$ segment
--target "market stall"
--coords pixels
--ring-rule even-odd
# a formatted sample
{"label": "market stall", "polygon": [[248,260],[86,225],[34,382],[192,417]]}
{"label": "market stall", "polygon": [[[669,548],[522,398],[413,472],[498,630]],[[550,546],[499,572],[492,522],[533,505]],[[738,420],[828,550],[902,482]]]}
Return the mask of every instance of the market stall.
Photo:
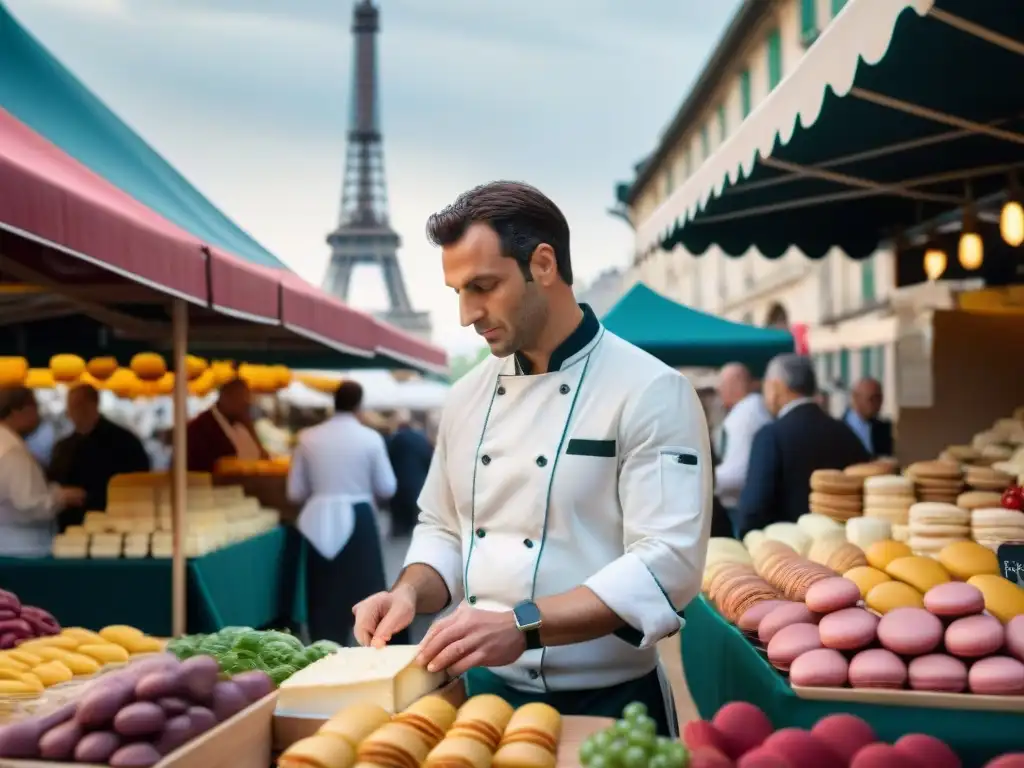
{"label": "market stall", "polygon": [[674,367],[704,367],[717,368],[732,362],[744,363],[757,375],[763,372],[772,357],[794,350],[794,338],[788,331],[756,327],[733,322],[683,306],[657,293],[642,283],[637,283],[615,304],[602,319],[604,326],[614,333]]}

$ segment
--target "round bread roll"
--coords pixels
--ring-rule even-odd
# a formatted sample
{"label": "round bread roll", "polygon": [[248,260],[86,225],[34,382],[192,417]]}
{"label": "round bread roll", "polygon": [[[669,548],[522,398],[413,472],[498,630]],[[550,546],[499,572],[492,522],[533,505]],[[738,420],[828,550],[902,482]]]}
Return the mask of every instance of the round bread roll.
{"label": "round bread roll", "polygon": [[846,684],[848,677],[848,664],[845,658],[840,652],[825,648],[818,648],[806,652],[794,659],[790,665],[789,676],[791,685],[807,687],[841,687]]}
{"label": "round bread roll", "polygon": [[910,687],[915,690],[952,693],[960,693],[966,689],[968,680],[968,671],[966,665],[961,661],[951,656],[944,654],[929,654],[912,659],[908,667],[908,674]]}
{"label": "round bread roll", "polygon": [[895,653],[908,656],[916,656],[932,653],[943,640],[943,626],[939,619],[922,608],[898,608],[886,613],[879,622],[877,630],[878,638],[882,646]]}
{"label": "round bread roll", "polygon": [[862,599],[866,598],[869,591],[875,586],[892,579],[882,571],[870,566],[859,566],[846,571],[843,574],[844,578],[848,579],[858,586]]}
{"label": "round bread roll", "polygon": [[883,648],[876,648],[861,651],[850,660],[848,675],[851,688],[862,688],[902,689],[908,677],[907,665],[894,653]]}

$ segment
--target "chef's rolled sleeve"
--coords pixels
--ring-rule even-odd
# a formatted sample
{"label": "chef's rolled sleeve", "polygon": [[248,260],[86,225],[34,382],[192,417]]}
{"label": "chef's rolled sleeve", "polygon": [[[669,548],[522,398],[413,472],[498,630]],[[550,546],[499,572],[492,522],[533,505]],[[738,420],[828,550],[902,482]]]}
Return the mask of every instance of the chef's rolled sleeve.
{"label": "chef's rolled sleeve", "polygon": [[692,384],[682,375],[672,371],[660,375],[626,406],[620,430],[621,460],[618,491],[622,510],[625,554],[598,571],[584,584],[628,625],[616,634],[642,648],[648,648],[682,627],[681,610],[699,593],[711,521],[713,476],[710,455],[710,439],[703,410]]}
{"label": "chef's rolled sleeve", "polygon": [[451,603],[460,603],[464,597],[462,543],[457,512],[446,467],[446,454],[445,423],[442,422],[436,447],[424,485],[418,500],[420,513],[405,560],[405,567],[415,564],[427,565],[438,573],[447,587]]}

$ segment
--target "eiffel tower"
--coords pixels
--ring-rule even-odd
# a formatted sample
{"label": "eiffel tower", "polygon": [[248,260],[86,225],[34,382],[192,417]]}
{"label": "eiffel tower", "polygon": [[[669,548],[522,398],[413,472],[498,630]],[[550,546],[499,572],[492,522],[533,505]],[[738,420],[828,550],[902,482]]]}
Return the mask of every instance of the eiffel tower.
{"label": "eiffel tower", "polygon": [[332,253],[322,285],[325,291],[348,303],[352,272],[357,265],[373,265],[381,270],[388,294],[389,308],[380,318],[418,336],[428,339],[431,333],[430,314],[412,309],[397,255],[402,240],[389,224],[382,132],[380,116],[377,62],[377,38],[380,12],[371,0],[358,0],[353,9],[354,65],[350,115],[339,225],[326,237]]}

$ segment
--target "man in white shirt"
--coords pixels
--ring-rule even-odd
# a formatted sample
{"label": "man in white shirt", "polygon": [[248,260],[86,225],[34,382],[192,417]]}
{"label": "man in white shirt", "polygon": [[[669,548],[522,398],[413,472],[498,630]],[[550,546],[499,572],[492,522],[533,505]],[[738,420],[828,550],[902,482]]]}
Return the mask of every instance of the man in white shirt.
{"label": "man in white shirt", "polygon": [[573,295],[568,223],[556,205],[536,189],[516,182],[496,182],[470,190],[428,221],[428,237],[441,248],[446,283],[458,294],[462,325],[473,325],[493,353],[454,385],[442,418],[434,457],[419,503],[421,511],[402,575],[391,591],[376,594],[356,607],[356,637],[363,645],[383,646],[418,613],[437,613],[453,602],[457,610],[434,623],[420,647],[419,664],[464,676],[468,694],[494,693],[515,706],[532,701],[545,701],[566,714],[618,716],[632,700],[647,706],[649,728],[670,736],[676,726],[671,694],[659,669],[656,644],[682,627],[681,611],[699,592],[711,520],[712,480],[709,434],[700,401],[686,377],[604,329],[590,307],[578,305]]}
{"label": "man in white shirt", "polygon": [[50,554],[57,514],[66,507],[83,504],[86,493],[81,489],[48,484],[41,467],[24,442],[24,438],[39,426],[39,412],[33,391],[23,387],[0,389],[0,556],[43,557]]}
{"label": "man in white shirt", "polygon": [[384,439],[378,432],[360,423],[356,415],[362,403],[363,389],[356,381],[345,380],[335,392],[335,415],[321,424],[301,432],[292,459],[288,480],[288,496],[291,501],[304,505],[296,526],[307,541],[306,578],[308,626],[313,640],[327,639],[342,644],[351,644],[354,619],[353,607],[366,597],[386,588],[382,549],[374,502],[391,498],[396,491],[396,479],[389,460]]}
{"label": "man in white shirt", "polygon": [[721,368],[717,389],[721,401],[728,413],[722,424],[719,441],[719,463],[715,471],[715,493],[726,508],[734,508],[738,502],[746,479],[751,446],[755,435],[760,428],[772,420],[750,371],[742,363],[731,363]]}

